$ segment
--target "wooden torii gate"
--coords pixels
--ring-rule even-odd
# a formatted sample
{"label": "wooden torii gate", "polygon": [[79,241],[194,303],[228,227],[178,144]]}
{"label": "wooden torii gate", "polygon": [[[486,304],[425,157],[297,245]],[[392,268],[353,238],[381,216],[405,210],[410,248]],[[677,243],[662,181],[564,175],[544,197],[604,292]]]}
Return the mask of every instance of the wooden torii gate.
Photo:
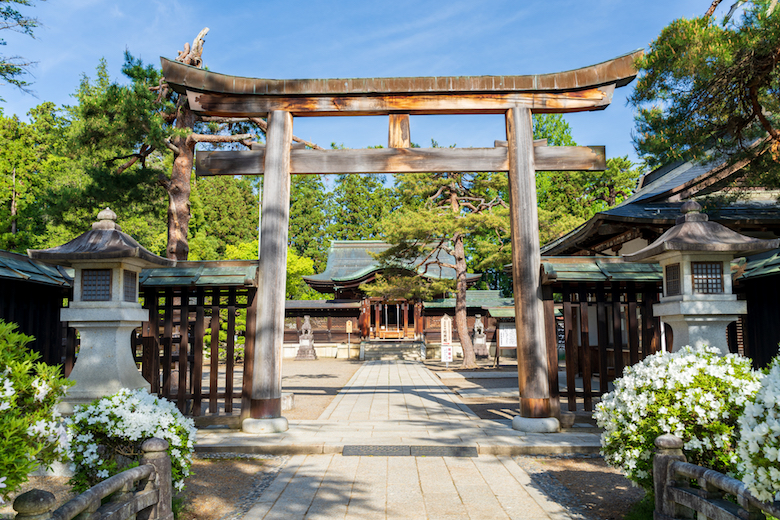
{"label": "wooden torii gate", "polygon": [[[187,95],[191,109],[204,116],[241,117],[269,117],[265,147],[246,151],[198,152],[197,160],[198,175],[265,175],[262,209],[255,340],[250,349],[252,381],[249,417],[271,425],[243,429],[250,431],[279,431],[287,428],[281,413],[281,370],[285,304],[285,280],[289,214],[290,174],[393,173],[468,171],[508,171],[521,418],[546,419],[552,416],[548,371],[557,369],[557,358],[548,359],[540,281],[540,252],[535,177],[535,170],[603,170],[606,166],[604,147],[556,147],[534,146],[531,113],[560,113],[601,110],[609,106],[615,88],[629,84],[637,74],[633,62],[643,51],[637,51],[606,62],[567,72],[539,75],[507,76],[273,80],[223,75],[162,58],[163,73],[170,88]],[[428,149],[410,148],[409,114],[504,114],[506,118],[506,147],[497,141],[495,148]],[[389,115],[389,149],[326,150],[292,149],[293,117],[353,116]]]}

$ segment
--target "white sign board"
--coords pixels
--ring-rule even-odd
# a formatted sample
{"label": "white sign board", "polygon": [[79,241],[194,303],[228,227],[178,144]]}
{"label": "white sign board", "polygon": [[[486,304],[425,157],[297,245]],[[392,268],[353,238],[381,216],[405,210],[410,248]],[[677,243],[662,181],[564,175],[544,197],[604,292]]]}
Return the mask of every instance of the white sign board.
{"label": "white sign board", "polygon": [[452,341],[452,318],[445,314],[441,319],[441,345],[451,345]]}
{"label": "white sign board", "polygon": [[453,347],[450,345],[441,345],[441,361],[446,363],[453,362]]}
{"label": "white sign board", "polygon": [[502,323],[504,322],[498,324],[498,332],[499,334],[498,343],[501,348],[510,347],[517,347],[517,340],[515,323]]}
{"label": "white sign board", "polygon": [[351,319],[346,322],[346,332],[349,334],[351,334],[353,330],[352,331],[353,327]]}

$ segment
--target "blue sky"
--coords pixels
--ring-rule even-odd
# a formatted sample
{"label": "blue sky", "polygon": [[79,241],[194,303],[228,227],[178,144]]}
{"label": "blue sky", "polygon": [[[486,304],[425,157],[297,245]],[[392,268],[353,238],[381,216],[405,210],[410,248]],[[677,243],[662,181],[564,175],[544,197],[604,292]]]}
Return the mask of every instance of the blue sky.
{"label": "blue sky", "polygon": [[[204,49],[204,62],[211,70],[234,75],[277,78],[531,74],[569,70],[604,61],[648,45],[672,19],[702,15],[710,0],[484,1],[404,1],[284,2],[135,0],[121,2],[102,0],[47,0],[23,11],[41,20],[34,39],[5,31],[3,54],[21,56],[39,63],[32,71],[36,98],[0,84],[3,113],[23,115],[41,101],[69,104],[83,74],[92,76],[100,58],[106,58],[112,79],[122,80],[120,70],[125,49],[146,61],[159,65],[159,55],[171,58],[204,27],[210,28]],[[612,103],[605,111],[567,115],[575,141],[582,145],[606,145],[608,157],[627,155],[636,161],[632,143],[633,109],[625,105],[632,85],[617,90]],[[502,116],[411,116],[412,141],[427,147],[433,137],[442,145],[493,146],[493,140],[506,138]],[[294,121],[294,134],[324,146],[334,142],[353,148],[387,143],[387,118],[364,117],[360,118],[299,118]]]}

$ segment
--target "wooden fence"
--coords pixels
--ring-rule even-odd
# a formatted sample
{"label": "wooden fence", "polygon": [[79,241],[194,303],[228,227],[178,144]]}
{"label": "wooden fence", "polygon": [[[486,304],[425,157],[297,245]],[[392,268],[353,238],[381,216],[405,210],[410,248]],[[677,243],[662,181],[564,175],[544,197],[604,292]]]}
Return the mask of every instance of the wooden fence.
{"label": "wooden fence", "polygon": [[[622,374],[624,367],[634,364],[661,348],[659,319],[653,316],[652,305],[659,300],[658,284],[627,283],[607,285],[603,283],[578,283],[564,282],[554,286],[543,286],[543,295],[546,318],[549,368],[551,379],[551,392],[557,393],[559,388],[558,337],[555,311],[558,307],[562,312],[565,354],[564,358],[566,385],[563,394],[567,399],[568,410],[573,411],[578,410],[578,402],[585,411],[593,411],[593,399],[609,391],[611,382]],[[593,385],[597,377],[598,386]]]}
{"label": "wooden fence", "polygon": [[252,305],[256,292],[254,287],[174,287],[162,289],[151,287],[142,289],[143,304],[150,312],[150,320],[142,325],[141,334],[134,341],[136,360],[141,363],[143,377],[150,383],[152,392],[176,402],[177,406],[182,412],[195,417],[205,415],[230,415],[248,393],[250,359],[246,359],[244,345],[254,342],[254,311]]}
{"label": "wooden fence", "polygon": [[[172,485],[171,462],[167,453],[168,443],[156,437],[143,442],[141,465],[127,470],[103,481],[54,510],[55,498],[52,493],[36,489],[31,490],[17,497],[13,504],[17,520],[71,520],[75,518],[94,520],[125,520],[129,519],[160,520],[173,520],[172,505]],[[103,503],[109,496],[109,500]]]}
{"label": "wooden fence", "polygon": [[[657,450],[653,460],[653,474],[655,497],[654,520],[670,520],[696,518],[703,520],[763,520],[767,514],[780,519],[780,501],[772,503],[762,502],[752,495],[742,482],[715,471],[687,463],[682,451],[683,441],[676,436],[666,434],[655,439]],[[691,487],[692,480],[697,487]]]}

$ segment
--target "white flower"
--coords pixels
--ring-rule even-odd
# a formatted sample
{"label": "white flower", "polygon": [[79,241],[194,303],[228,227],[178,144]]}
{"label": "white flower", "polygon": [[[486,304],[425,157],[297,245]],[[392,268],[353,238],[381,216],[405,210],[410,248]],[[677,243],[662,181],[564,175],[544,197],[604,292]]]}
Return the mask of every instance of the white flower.
{"label": "white flower", "polygon": [[97,477],[103,479],[108,478],[109,474],[108,470],[102,469],[104,470],[99,470],[96,474]]}
{"label": "white flower", "polygon": [[[98,455],[98,446],[106,436],[137,445],[143,440],[153,437],[163,438],[169,442],[169,451],[173,468],[181,475],[186,476],[197,430],[192,419],[185,418],[171,402],[154,396],[143,390],[134,390],[122,389],[115,395],[104,398],[89,406],[78,409],[69,422],[70,435],[72,443],[70,453],[77,467],[100,467],[104,462]],[[179,490],[184,487],[183,477],[174,479],[174,484]],[[173,431],[184,431],[180,436]]]}
{"label": "white flower", "polygon": [[34,398],[41,403],[51,389],[51,386],[45,381],[38,378],[32,381],[32,385],[36,391]]}

